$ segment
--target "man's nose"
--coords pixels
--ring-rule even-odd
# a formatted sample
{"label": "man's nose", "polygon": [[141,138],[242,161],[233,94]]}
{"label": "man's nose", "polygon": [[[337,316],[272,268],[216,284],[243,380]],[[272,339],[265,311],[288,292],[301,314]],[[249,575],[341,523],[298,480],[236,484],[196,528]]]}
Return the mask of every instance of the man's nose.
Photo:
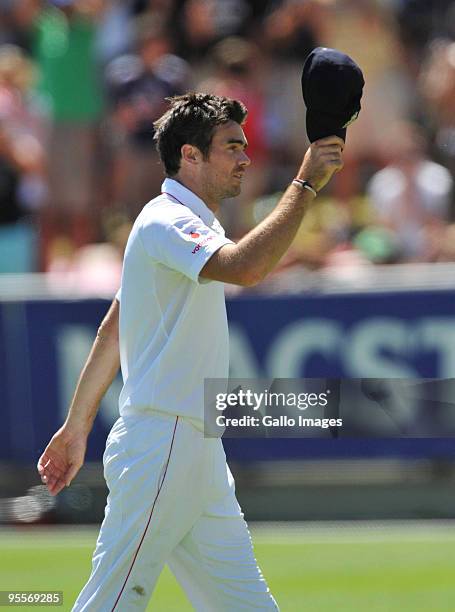
{"label": "man's nose", "polygon": [[247,154],[243,150],[241,158],[239,162],[242,166],[249,166],[251,163],[251,161]]}

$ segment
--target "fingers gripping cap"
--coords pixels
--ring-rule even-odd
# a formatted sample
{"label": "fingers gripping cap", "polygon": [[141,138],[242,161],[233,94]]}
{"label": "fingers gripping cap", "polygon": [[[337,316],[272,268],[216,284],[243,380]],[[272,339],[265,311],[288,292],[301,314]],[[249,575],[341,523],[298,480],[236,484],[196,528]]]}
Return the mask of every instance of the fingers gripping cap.
{"label": "fingers gripping cap", "polygon": [[360,103],[364,84],[364,79],[361,69],[349,56],[334,49],[319,47],[312,51],[305,61],[302,76],[302,93],[307,108],[306,121],[307,134],[310,142],[332,135],[338,136],[345,140],[347,126],[357,118],[361,107]]}

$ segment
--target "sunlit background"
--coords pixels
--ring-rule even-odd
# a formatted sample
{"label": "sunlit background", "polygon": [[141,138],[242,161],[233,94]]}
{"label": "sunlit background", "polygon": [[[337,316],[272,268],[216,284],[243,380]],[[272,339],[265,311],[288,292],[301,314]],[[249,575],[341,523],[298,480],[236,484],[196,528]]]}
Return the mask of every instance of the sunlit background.
{"label": "sunlit background", "polygon": [[[306,215],[294,244],[269,278],[255,289],[226,288],[231,340],[231,376],[238,378],[317,378],[339,386],[339,415],[350,420],[350,436],[328,430],[304,439],[226,440],[226,451],[236,477],[238,497],[255,536],[257,555],[282,610],[408,611],[455,610],[453,520],[455,516],[455,410],[455,262],[455,1],[441,0],[1,0],[0,13],[0,525],[0,589],[64,590],[67,610],[88,574],[97,525],[102,520],[106,495],[100,462],[107,433],[116,416],[121,381],[117,379],[104,399],[90,439],[87,462],[72,486],[53,499],[40,484],[34,465],[47,442],[64,418],[76,381],[100,321],[120,283],[122,255],[132,222],[145,203],[157,195],[164,175],[153,142],[153,123],[166,109],[165,97],[195,89],[241,99],[251,111],[245,128],[251,160],[241,197],[224,202],[219,216],[229,236],[237,240],[269,213],[296,172],[308,144],[300,80],[304,58],[317,46],[334,47],[350,55],[361,66],[366,82],[359,119],[348,128],[344,168],[318,197],[318,204]],[[414,398],[383,381],[375,391],[352,394],[345,379],[427,379],[426,393]],[[164,575],[152,609],[165,611],[190,609],[169,574]]]}

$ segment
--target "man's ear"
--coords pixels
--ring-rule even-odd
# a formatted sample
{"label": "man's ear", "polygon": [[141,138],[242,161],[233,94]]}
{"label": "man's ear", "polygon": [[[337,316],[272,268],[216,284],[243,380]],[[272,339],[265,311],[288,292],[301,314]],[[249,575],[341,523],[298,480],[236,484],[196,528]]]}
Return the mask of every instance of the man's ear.
{"label": "man's ear", "polygon": [[184,144],[181,148],[181,155],[183,160],[191,164],[196,164],[200,162],[202,158],[201,153],[198,148],[192,145],[188,144]]}

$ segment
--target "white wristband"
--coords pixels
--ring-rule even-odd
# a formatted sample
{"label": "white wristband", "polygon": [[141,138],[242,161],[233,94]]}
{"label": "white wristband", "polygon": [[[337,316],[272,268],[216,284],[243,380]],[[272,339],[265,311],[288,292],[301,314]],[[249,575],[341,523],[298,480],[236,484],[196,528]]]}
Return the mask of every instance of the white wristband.
{"label": "white wristband", "polygon": [[292,180],[292,184],[298,185],[300,187],[306,189],[311,192],[314,196],[318,196],[316,191],[308,181],[296,178]]}

